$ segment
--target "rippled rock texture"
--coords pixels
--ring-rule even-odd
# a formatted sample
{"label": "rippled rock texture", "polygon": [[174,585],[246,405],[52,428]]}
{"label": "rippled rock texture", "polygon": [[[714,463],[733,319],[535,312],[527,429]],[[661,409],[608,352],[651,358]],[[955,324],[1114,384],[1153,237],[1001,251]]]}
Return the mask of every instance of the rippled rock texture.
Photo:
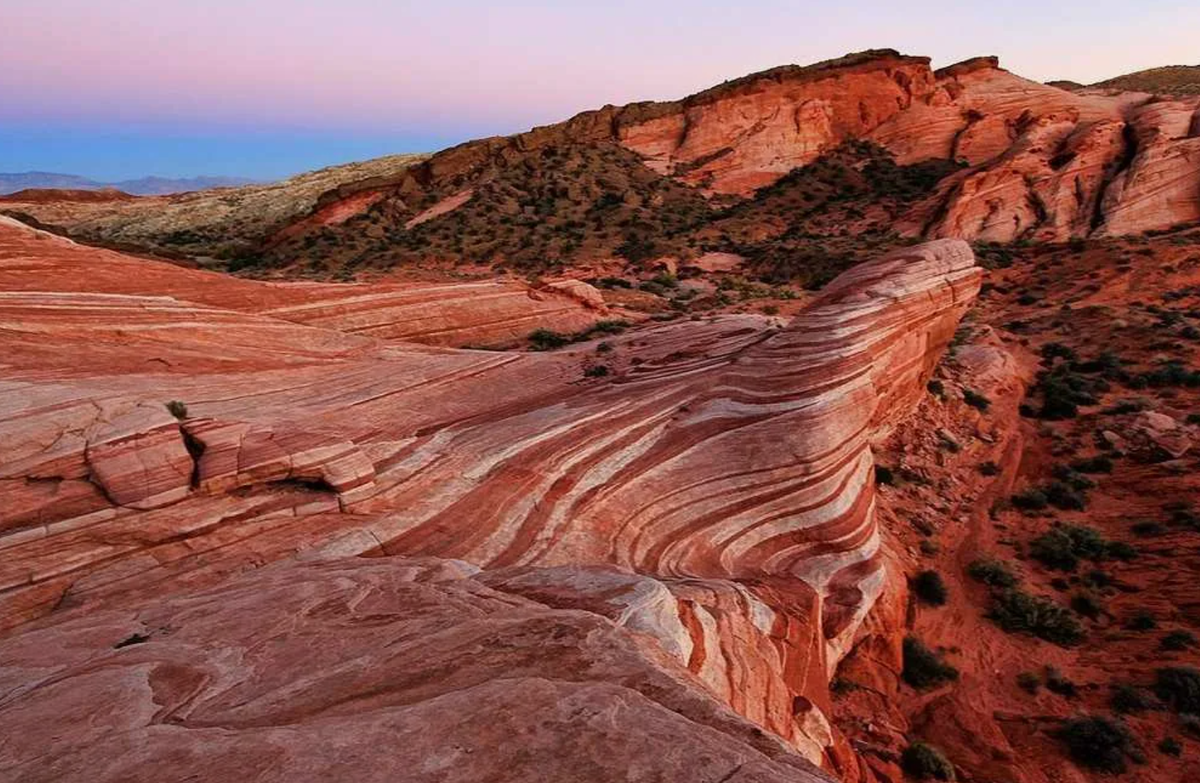
{"label": "rippled rock texture", "polygon": [[[0,622],[32,628],[0,644],[8,695],[0,710],[6,736],[28,736],[28,721],[79,722],[61,750],[44,757],[33,740],[6,745],[4,763],[22,763],[22,779],[127,779],[130,763],[200,765],[208,742],[221,742],[229,759],[276,759],[268,778],[329,762],[332,742],[368,777],[398,762],[422,780],[440,780],[439,758],[469,780],[473,752],[481,768],[512,767],[512,781],[584,774],[590,764],[622,754],[632,780],[655,780],[687,761],[738,780],[817,779],[808,762],[859,780],[859,763],[825,718],[830,674],[888,580],[876,522],[871,448],[909,411],[979,288],[980,273],[965,242],[945,239],[897,252],[842,274],[781,331],[757,316],[728,316],[641,329],[611,340],[604,354],[593,343],[545,355],[445,349],[382,337],[337,304],[389,300],[362,287],[274,286],[233,281],[84,248],[25,229],[0,225],[0,341],[6,366],[0,395]],[[405,756],[370,754],[380,732],[413,733],[442,721],[464,741],[403,741]],[[682,730],[688,752],[630,754],[627,747]],[[467,286],[446,295],[486,298],[493,289]],[[117,735],[131,751],[120,761],[107,748]],[[406,335],[427,335],[418,310]],[[123,705],[116,713],[95,704],[105,694]],[[510,737],[511,746],[484,742],[490,731]],[[110,649],[135,634],[151,640]]]}

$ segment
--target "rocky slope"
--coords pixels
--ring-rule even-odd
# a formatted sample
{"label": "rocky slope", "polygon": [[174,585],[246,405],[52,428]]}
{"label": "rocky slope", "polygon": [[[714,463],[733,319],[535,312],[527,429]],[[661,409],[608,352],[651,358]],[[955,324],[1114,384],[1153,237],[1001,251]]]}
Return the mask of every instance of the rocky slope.
{"label": "rocky slope", "polygon": [[1088,89],[1113,90],[1127,92],[1141,92],[1165,95],[1176,95],[1187,96],[1200,94],[1200,65],[1175,65],[1148,69],[1127,74],[1090,85]]}
{"label": "rocky slope", "polygon": [[310,211],[320,195],[344,182],[392,175],[423,156],[417,155],[396,155],[309,172],[274,184],[212,188],[173,195],[155,195],[132,199],[124,195],[137,190],[80,190],[76,184],[62,185],[70,190],[29,189],[32,185],[0,198],[0,211],[67,231],[81,239],[95,243],[134,248],[174,257],[181,255],[234,259],[258,246],[274,229]]}
{"label": "rocky slope", "polygon": [[1000,68],[996,58],[978,58],[934,71],[927,59],[877,49],[812,66],[786,66],[737,79],[678,101],[610,106],[512,137],[483,139],[440,152],[424,161],[322,177],[282,209],[274,189],[239,190],[151,204],[61,205],[29,198],[4,205],[9,212],[61,227],[75,236],[193,255],[221,255],[233,268],[335,277],[426,265],[481,264],[540,273],[617,259],[639,265],[667,259],[684,266],[712,251],[740,256],[754,276],[817,287],[845,268],[915,239],[944,237],[996,242],[1066,240],[1163,230],[1200,220],[1200,100],[1193,96],[1104,91],[1069,91],[1023,79]]}
{"label": "rocky slope", "polygon": [[[311,216],[276,236],[266,255],[278,263],[315,258],[353,265],[398,263],[432,256],[533,264],[614,254],[636,261],[664,254],[690,258],[704,251],[737,251],[738,238],[723,229],[731,204],[754,211],[760,246],[791,231],[810,234],[822,213],[806,203],[804,226],[788,225],[754,196],[852,144],[870,143],[875,158],[903,167],[926,165],[923,176],[939,182],[931,195],[909,193],[903,214],[876,208],[894,182],[872,182],[854,220],[834,219],[859,231],[897,228],[903,236],[1004,240],[1064,241],[1073,237],[1130,234],[1200,220],[1200,172],[1196,157],[1200,104],[1194,99],[1159,99],[1145,94],[1083,95],[1028,81],[1000,69],[995,58],[979,58],[934,72],[926,60],[883,50],[802,68],[791,66],[745,77],[676,102],[609,107],[518,136],[474,142],[445,151],[388,182],[350,183],[326,195]],[[794,178],[789,184],[797,197],[813,202],[812,182]]]}
{"label": "rocky slope", "polygon": [[[195,749],[219,726],[231,759],[268,756],[278,776],[331,753],[305,736],[360,737],[458,717],[454,700],[470,698],[482,727],[511,714],[517,742],[478,756],[478,765],[511,767],[514,780],[581,774],[633,739],[683,732],[679,754],[626,755],[632,780],[656,779],[707,758],[715,779],[820,779],[814,764],[852,782],[874,776],[829,719],[829,678],[887,583],[888,554],[879,541],[872,450],[911,409],[980,283],[968,246],[948,239],[883,257],[838,278],[781,331],[761,316],[724,316],[657,326],[551,353],[515,354],[434,348],[362,334],[353,318],[294,321],[286,298],[318,299],[343,286],[284,286],[232,280],[75,246],[60,238],[7,225],[0,264],[5,377],[2,399],[0,617],[16,630],[0,643],[7,694],[0,711],[6,735],[31,737],[3,748],[3,763],[29,779],[94,779],[100,763],[111,780],[160,764],[207,764]],[[274,634],[265,611],[296,629],[292,653],[281,647],[240,672],[221,662],[224,649],[258,650]],[[79,723],[52,764],[28,729],[40,714]],[[129,678],[122,723],[76,708]],[[556,724],[525,729],[537,704],[573,702]],[[313,679],[286,704],[267,671],[295,682],[298,665]],[[454,652],[483,638],[505,655],[478,661]],[[380,775],[394,758],[353,751],[366,774]],[[420,640],[428,662],[419,666],[388,639]],[[613,711],[628,716],[613,733],[582,728]],[[44,655],[48,638],[79,639],[52,662]],[[452,747],[413,748],[414,770]],[[344,682],[346,666],[374,672],[359,683]],[[110,751],[117,735],[134,753],[119,761]],[[260,575],[222,580],[272,562]],[[361,611],[363,633],[346,636]],[[432,766],[417,779],[446,779]],[[128,622],[137,606],[146,628]],[[429,646],[433,627],[446,644]]]}

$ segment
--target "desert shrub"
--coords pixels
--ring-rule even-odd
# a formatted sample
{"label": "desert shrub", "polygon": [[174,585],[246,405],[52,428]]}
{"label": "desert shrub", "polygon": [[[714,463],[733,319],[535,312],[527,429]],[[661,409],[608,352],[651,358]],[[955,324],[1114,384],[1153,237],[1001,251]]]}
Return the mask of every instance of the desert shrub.
{"label": "desert shrub", "polygon": [[979,470],[982,475],[990,477],[998,475],[1000,472],[1000,467],[993,461],[987,461],[979,465]]}
{"label": "desert shrub", "polygon": [[1080,615],[1093,620],[1098,619],[1104,610],[1103,606],[1098,597],[1090,593],[1079,593],[1072,597],[1070,604],[1071,609]]}
{"label": "desert shrub", "polygon": [[979,410],[984,413],[989,409],[991,402],[987,397],[969,388],[963,388],[963,399],[966,404]]}
{"label": "desert shrub", "polygon": [[903,645],[903,666],[902,677],[904,681],[915,688],[924,689],[958,679],[958,672],[956,668],[944,662],[939,655],[930,649],[917,638],[910,636],[905,639]]}
{"label": "desert shrub", "polygon": [[975,580],[992,587],[1005,588],[1014,587],[1018,582],[1017,577],[1008,565],[1002,561],[991,559],[980,559],[972,562],[968,567],[968,574]]}
{"label": "desert shrub", "polygon": [[1106,547],[1106,556],[1110,558],[1123,561],[1127,561],[1135,559],[1139,556],[1138,550],[1133,546],[1125,542],[1109,542]]}
{"label": "desert shrub", "polygon": [[1022,672],[1017,675],[1016,682],[1019,687],[1032,695],[1037,693],[1041,685],[1041,678],[1034,672]]}
{"label": "desert shrub", "polygon": [[940,551],[940,547],[937,542],[931,539],[925,538],[920,541],[919,548],[922,554],[927,555],[935,555]]}
{"label": "desert shrub", "polygon": [[1057,734],[1066,746],[1072,759],[1081,766],[1099,771],[1118,774],[1127,771],[1127,759],[1140,760],[1141,756],[1127,727],[1121,722],[1098,716],[1077,718],[1067,721]]}
{"label": "desert shrub", "polygon": [[1094,488],[1096,484],[1094,480],[1066,465],[1057,465],[1052,468],[1052,473],[1054,477],[1071,489],[1081,491]]}
{"label": "desert shrub", "polygon": [[1146,692],[1136,686],[1121,684],[1113,687],[1110,697],[1110,705],[1114,711],[1121,713],[1139,713],[1150,709],[1154,706],[1154,702]]}
{"label": "desert shrub", "polygon": [[936,379],[931,379],[927,384],[927,390],[932,394],[940,398],[944,397],[945,391],[943,381]]}
{"label": "desert shrub", "polygon": [[893,485],[895,480],[895,475],[893,469],[880,465],[875,465],[875,480],[877,484],[884,485]]}
{"label": "desert shrub", "polygon": [[1068,610],[1045,597],[1032,595],[1016,588],[1010,588],[996,595],[988,616],[1008,633],[1028,633],[1061,646],[1072,646],[1082,641],[1084,633],[1079,623]]}
{"label": "desert shrub", "polygon": [[567,345],[572,341],[570,336],[544,328],[539,328],[528,335],[528,341],[531,347],[537,351],[543,351],[556,349]]}
{"label": "desert shrub", "polygon": [[1037,381],[1030,394],[1040,394],[1043,403],[1036,412],[1036,416],[1045,420],[1060,420],[1072,418],[1078,415],[1078,406],[1098,404],[1097,393],[1107,390],[1109,384],[1101,379],[1088,377],[1076,372],[1071,364],[1061,363],[1048,370],[1044,370],[1039,373]]}
{"label": "desert shrub", "polygon": [[1047,689],[1054,693],[1065,697],[1072,698],[1077,695],[1077,685],[1056,668],[1052,666],[1046,666],[1044,672],[1044,682]]}
{"label": "desert shrub", "polygon": [[178,400],[173,400],[166,403],[166,407],[169,413],[178,419],[182,420],[188,418],[188,409],[186,404]]}
{"label": "desert shrub", "polygon": [[1113,463],[1110,457],[1103,455],[1093,457],[1074,461],[1070,464],[1072,469],[1081,473],[1111,473],[1113,469]]}
{"label": "desert shrub", "polygon": [[1140,537],[1152,537],[1160,535],[1166,530],[1161,524],[1151,521],[1136,522],[1131,528],[1131,532]]}
{"label": "desert shrub", "polygon": [[1042,490],[1049,504],[1061,510],[1083,510],[1086,506],[1086,497],[1079,489],[1063,481],[1055,481],[1046,485]]}
{"label": "desert shrub", "polygon": [[1200,713],[1200,670],[1190,667],[1165,667],[1157,670],[1154,690],[1157,697],[1177,712],[1191,714]]}
{"label": "desert shrub", "polygon": [[926,780],[955,781],[955,775],[953,766],[939,750],[923,742],[914,742],[904,749],[901,755],[901,766],[905,774],[918,780]]}
{"label": "desert shrub", "polygon": [[1127,630],[1138,631],[1154,630],[1157,626],[1157,622],[1152,613],[1144,609],[1140,609],[1128,618],[1124,626]]}
{"label": "desert shrub", "polygon": [[1045,509],[1048,505],[1048,500],[1044,492],[1039,489],[1032,488],[1014,495],[1010,499],[1013,506],[1019,509],[1027,511],[1033,511]]}
{"label": "desert shrub", "polygon": [[1068,524],[1056,523],[1050,530],[1030,542],[1030,555],[1049,568],[1064,571],[1073,571],[1081,559],[1097,560],[1105,557],[1109,551],[1109,545],[1097,531],[1088,527]]}
{"label": "desert shrub", "polygon": [[1190,648],[1196,646],[1197,642],[1196,636],[1190,632],[1185,630],[1178,630],[1170,632],[1163,636],[1160,642],[1160,647],[1166,651],[1182,651]]}
{"label": "desert shrub", "polygon": [[923,570],[912,579],[912,588],[915,595],[924,603],[935,606],[940,606],[945,604],[948,596],[948,592],[944,580],[938,572],[931,570]]}
{"label": "desert shrub", "polygon": [[1181,743],[1175,737],[1167,736],[1162,739],[1158,744],[1158,750],[1166,755],[1177,757],[1181,755],[1183,748]]}
{"label": "desert shrub", "polygon": [[584,373],[585,377],[595,378],[596,377],[604,377],[608,375],[610,371],[609,367],[605,365],[599,364],[587,368]]}

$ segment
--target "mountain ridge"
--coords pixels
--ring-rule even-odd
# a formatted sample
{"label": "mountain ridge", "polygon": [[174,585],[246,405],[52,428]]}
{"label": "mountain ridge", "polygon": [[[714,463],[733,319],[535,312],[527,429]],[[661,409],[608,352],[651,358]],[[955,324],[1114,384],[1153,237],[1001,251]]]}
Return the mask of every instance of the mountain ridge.
{"label": "mountain ridge", "polygon": [[115,181],[102,181],[77,175],[38,171],[21,172],[0,172],[0,195],[7,195],[29,189],[99,190],[114,189],[133,195],[163,195],[218,188],[257,184],[257,180],[241,177],[219,176],[202,176],[186,178],[151,176]]}

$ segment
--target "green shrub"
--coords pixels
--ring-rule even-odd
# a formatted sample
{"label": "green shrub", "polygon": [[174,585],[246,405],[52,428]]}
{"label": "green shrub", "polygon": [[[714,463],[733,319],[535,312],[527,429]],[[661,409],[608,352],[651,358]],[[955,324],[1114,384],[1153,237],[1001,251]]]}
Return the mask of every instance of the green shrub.
{"label": "green shrub", "polygon": [[958,679],[958,672],[956,668],[944,662],[938,654],[931,650],[918,639],[910,636],[905,639],[903,645],[903,666],[902,677],[904,681],[915,688],[924,689]]}
{"label": "green shrub", "polygon": [[1154,704],[1151,698],[1141,689],[1134,686],[1121,684],[1114,686],[1110,696],[1110,704],[1113,710],[1120,713],[1140,713],[1152,708]]}
{"label": "green shrub", "polygon": [[1175,737],[1167,736],[1162,739],[1158,745],[1158,750],[1166,755],[1177,757],[1181,755],[1183,748],[1180,742]]}
{"label": "green shrub", "polygon": [[1014,587],[1018,582],[1017,577],[1007,564],[1001,561],[992,559],[980,559],[972,562],[968,567],[968,574],[975,580],[992,587],[1005,588]]}
{"label": "green shrub", "polygon": [[901,755],[901,766],[905,774],[918,780],[925,780],[930,779],[944,781],[952,781],[956,780],[953,766],[939,750],[923,742],[914,742],[904,749]]}
{"label": "green shrub", "polygon": [[1200,670],[1190,667],[1165,667],[1157,670],[1154,691],[1159,698],[1177,712],[1192,714],[1200,713]]}
{"label": "green shrub", "polygon": [[1073,571],[1081,559],[1099,560],[1105,557],[1109,551],[1109,545],[1099,533],[1093,529],[1084,526],[1056,523],[1050,530],[1033,540],[1030,545],[1030,555],[1049,568],[1064,571]]}
{"label": "green shrub", "polygon": [[1081,473],[1089,473],[1093,474],[1100,473],[1111,473],[1113,469],[1113,462],[1108,456],[1102,455],[1074,461],[1070,464],[1072,469]]}
{"label": "green shrub", "polygon": [[1041,685],[1041,678],[1034,672],[1022,672],[1017,675],[1016,681],[1018,686],[1030,694],[1035,695],[1038,691]]}
{"label": "green shrub", "polygon": [[924,603],[935,606],[941,606],[945,604],[948,596],[948,592],[944,580],[938,572],[931,570],[923,570],[912,579],[912,588],[915,595]]}
{"label": "green shrub", "polygon": [[556,349],[567,345],[572,341],[570,337],[555,331],[543,328],[539,328],[533,332],[528,336],[528,340],[532,348],[537,351],[543,351]]}
{"label": "green shrub", "polygon": [[1033,511],[1045,509],[1049,503],[1045,494],[1040,489],[1032,488],[1011,496],[1011,502],[1013,506],[1019,509],[1029,511]]}
{"label": "green shrub", "polygon": [[968,388],[963,388],[963,399],[966,404],[979,410],[985,413],[990,407],[991,402],[987,397]]}
{"label": "green shrub", "polygon": [[1046,666],[1044,672],[1044,680],[1046,688],[1054,693],[1071,699],[1077,695],[1077,685],[1056,668],[1052,666]]}
{"label": "green shrub", "polygon": [[1182,651],[1196,646],[1197,642],[1196,636],[1190,632],[1185,630],[1176,630],[1164,635],[1160,641],[1161,648],[1166,651]]}
{"label": "green shrub", "polygon": [[1127,771],[1126,759],[1141,760],[1141,755],[1134,743],[1132,734],[1122,723],[1103,717],[1096,716],[1078,718],[1067,721],[1059,731],[1058,736],[1066,745],[1072,759],[1081,766],[1099,771],[1118,774]]}
{"label": "green shrub", "polygon": [[166,403],[167,410],[176,418],[182,420],[188,418],[188,409],[186,404],[178,400],[173,400]]}
{"label": "green shrub", "polygon": [[1070,604],[1071,609],[1080,615],[1088,618],[1094,620],[1098,619],[1103,613],[1103,606],[1099,599],[1094,594],[1086,593],[1079,593],[1072,597]]}
{"label": "green shrub", "polygon": [[997,594],[994,598],[989,617],[1004,630],[1011,633],[1028,633],[1061,646],[1072,646],[1082,641],[1084,634],[1082,627],[1069,611],[1047,598],[1030,594],[1014,587]]}
{"label": "green shrub", "polygon": [[1144,609],[1140,609],[1133,614],[1126,622],[1124,626],[1127,630],[1138,631],[1154,630],[1157,626],[1157,622],[1152,613]]}

